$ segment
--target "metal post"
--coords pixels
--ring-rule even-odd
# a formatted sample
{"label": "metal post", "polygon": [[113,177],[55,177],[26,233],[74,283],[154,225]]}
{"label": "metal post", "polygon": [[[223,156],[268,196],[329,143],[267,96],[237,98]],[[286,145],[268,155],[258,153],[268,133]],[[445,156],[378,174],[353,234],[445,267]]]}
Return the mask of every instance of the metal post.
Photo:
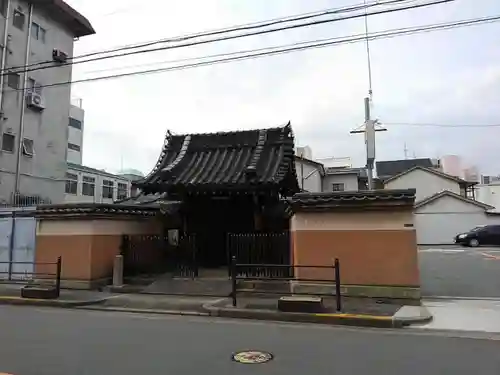
{"label": "metal post", "polygon": [[336,307],[337,311],[341,311],[342,309],[341,296],[341,289],[340,270],[339,259],[335,258],[334,264],[335,274],[335,278],[336,298]]}
{"label": "metal post", "polygon": [[114,260],[113,275],[113,286],[115,287],[119,287],[123,285],[123,255],[116,255]]}
{"label": "metal post", "polygon": [[61,281],[62,263],[62,259],[60,255],[57,259],[56,281],[56,285],[57,297],[59,297],[60,293]]}
{"label": "metal post", "polygon": [[371,155],[369,155],[369,151],[372,147],[371,142],[374,142],[374,135],[375,131],[374,127],[374,123],[371,119],[370,108],[370,97],[365,97],[364,100],[365,122],[365,138],[367,153],[367,163],[366,167],[367,171],[368,186],[368,190],[373,190],[373,160],[371,160]]}
{"label": "metal post", "polygon": [[[2,51],[2,56],[0,64],[0,114],[3,118],[3,103],[4,85],[6,74],[5,76],[5,71],[7,55],[8,50],[7,45],[9,40],[9,36],[8,32],[9,28],[10,13],[10,9],[11,1],[7,0],[6,8],[5,13],[6,15],[5,20],[3,40]],[[0,121],[4,120],[0,117]]]}
{"label": "metal post", "polygon": [[[20,168],[23,144],[24,124],[24,118],[26,102],[26,89],[28,78],[28,73],[24,71],[22,86],[22,93],[20,115],[20,123],[18,135],[18,146],[16,156],[16,160],[15,179],[13,192],[14,194],[14,206],[17,200],[19,196],[20,172]],[[10,235],[9,248],[9,275],[8,279],[11,280],[12,268],[12,263],[15,244],[16,220],[15,218],[16,214],[15,209],[13,211]],[[26,67],[29,63],[30,51],[33,9],[33,4],[29,2],[28,29],[26,43],[26,50],[24,64]],[[9,17],[4,22],[9,23]],[[4,54],[5,56],[6,46],[4,46]],[[0,91],[3,91],[3,85],[0,89]],[[4,57],[2,55],[2,63]],[[2,70],[2,76],[4,73]]]}
{"label": "metal post", "polygon": [[[22,94],[20,109],[20,122],[18,136],[18,145],[16,157],[15,183],[14,188],[14,192],[16,195],[19,193],[20,177],[20,167],[22,158],[22,154],[24,133],[24,125],[26,101],[26,91],[28,80],[28,72],[24,72],[21,90]],[[29,12],[27,25],[28,29],[26,43],[26,51],[24,63],[24,67],[29,65],[30,52],[32,23],[33,13],[33,4],[29,2]]]}
{"label": "metal post", "polygon": [[304,167],[303,152],[301,155],[301,190],[304,191],[304,180],[305,182],[304,173]]}
{"label": "metal post", "polygon": [[236,297],[237,291],[237,282],[236,278],[237,272],[236,265],[236,256],[232,256],[231,263],[231,273],[232,289],[231,293],[232,301],[232,306],[235,307],[237,306],[237,295]]}

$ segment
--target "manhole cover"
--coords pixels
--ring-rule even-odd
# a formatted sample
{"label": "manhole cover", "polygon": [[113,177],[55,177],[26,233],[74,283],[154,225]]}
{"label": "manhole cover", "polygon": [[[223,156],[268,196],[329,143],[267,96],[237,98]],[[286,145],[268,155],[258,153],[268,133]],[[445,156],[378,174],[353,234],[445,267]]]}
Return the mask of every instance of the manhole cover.
{"label": "manhole cover", "polygon": [[268,352],[261,351],[255,350],[249,350],[245,351],[241,351],[236,353],[232,355],[232,360],[239,363],[246,364],[262,364],[268,362],[274,358],[272,354]]}

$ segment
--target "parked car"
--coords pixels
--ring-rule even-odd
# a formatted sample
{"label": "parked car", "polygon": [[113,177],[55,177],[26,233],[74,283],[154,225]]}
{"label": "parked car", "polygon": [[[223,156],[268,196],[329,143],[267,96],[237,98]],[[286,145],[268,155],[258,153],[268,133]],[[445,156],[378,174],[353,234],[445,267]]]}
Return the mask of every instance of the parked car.
{"label": "parked car", "polygon": [[466,246],[476,247],[480,245],[500,245],[500,225],[485,225],[476,227],[467,232],[459,234],[455,237],[454,242],[461,245]]}

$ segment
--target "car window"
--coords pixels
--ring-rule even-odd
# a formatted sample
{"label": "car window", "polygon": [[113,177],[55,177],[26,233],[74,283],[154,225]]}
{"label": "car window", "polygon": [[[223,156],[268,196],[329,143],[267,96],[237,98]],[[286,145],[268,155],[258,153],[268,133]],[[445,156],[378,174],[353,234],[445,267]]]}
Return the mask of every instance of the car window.
{"label": "car window", "polygon": [[480,226],[476,227],[470,230],[470,232],[475,232],[485,229],[485,227],[483,226]]}

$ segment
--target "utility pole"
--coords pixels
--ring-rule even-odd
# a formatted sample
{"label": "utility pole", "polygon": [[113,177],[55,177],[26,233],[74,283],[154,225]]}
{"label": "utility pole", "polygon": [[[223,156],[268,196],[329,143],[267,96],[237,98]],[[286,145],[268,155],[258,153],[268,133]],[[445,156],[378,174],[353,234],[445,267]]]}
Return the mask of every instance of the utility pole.
{"label": "utility pole", "polygon": [[[20,180],[20,168],[22,156],[24,133],[24,121],[26,102],[26,89],[28,81],[28,73],[24,71],[22,85],[21,98],[20,121],[18,136],[18,143],[17,147],[15,177],[13,198],[14,198],[11,223],[9,243],[9,253],[8,276],[8,280],[12,280],[14,250],[16,245],[15,241],[16,225],[16,205],[20,196],[19,192]],[[24,66],[28,66],[29,64],[32,25],[33,11],[33,3],[29,3],[28,25],[27,29],[26,46]],[[8,23],[8,17],[6,21]]]}
{"label": "utility pole", "polygon": [[5,5],[5,13],[7,16],[5,20],[3,40],[1,61],[0,62],[0,69],[2,73],[0,76],[0,117],[1,115],[0,121],[3,121],[4,114],[3,101],[4,87],[5,79],[5,75],[4,73],[7,60],[8,47],[9,37],[9,21],[8,23],[10,13],[11,5],[11,1],[7,0],[7,2]]}
{"label": "utility pole", "polygon": [[368,190],[374,190],[373,177],[373,173],[375,158],[375,133],[381,131],[388,131],[385,128],[377,127],[379,124],[378,120],[371,120],[370,102],[370,98],[365,96],[364,101],[365,122],[362,126],[355,129],[350,132],[352,134],[361,133],[365,134],[366,158],[366,167],[368,182]]}
{"label": "utility pole", "polygon": [[[28,81],[28,72],[24,72],[23,77],[21,91],[20,116],[20,120],[18,136],[18,144],[16,156],[15,182],[14,187],[14,193],[16,197],[19,195],[20,175],[20,168],[21,164],[23,147],[24,131],[24,125],[26,105],[26,92]],[[24,66],[28,66],[29,64],[31,42],[31,38],[33,11],[33,3],[29,3],[28,23],[27,21],[28,29],[26,38],[26,48],[25,55]]]}
{"label": "utility pole", "polygon": [[[366,168],[368,183],[368,190],[374,190],[373,177],[373,172],[375,160],[375,131],[385,131],[388,129],[382,128],[375,128],[379,121],[371,119],[371,110],[370,106],[373,98],[372,80],[371,63],[368,30],[368,19],[367,8],[365,8],[365,17],[364,17],[366,44],[368,78],[368,97],[364,97],[364,107],[365,121],[361,128],[359,127],[350,132],[351,134],[358,133],[364,133],[365,137],[366,157]],[[364,0],[365,7],[367,4],[366,0]]]}

